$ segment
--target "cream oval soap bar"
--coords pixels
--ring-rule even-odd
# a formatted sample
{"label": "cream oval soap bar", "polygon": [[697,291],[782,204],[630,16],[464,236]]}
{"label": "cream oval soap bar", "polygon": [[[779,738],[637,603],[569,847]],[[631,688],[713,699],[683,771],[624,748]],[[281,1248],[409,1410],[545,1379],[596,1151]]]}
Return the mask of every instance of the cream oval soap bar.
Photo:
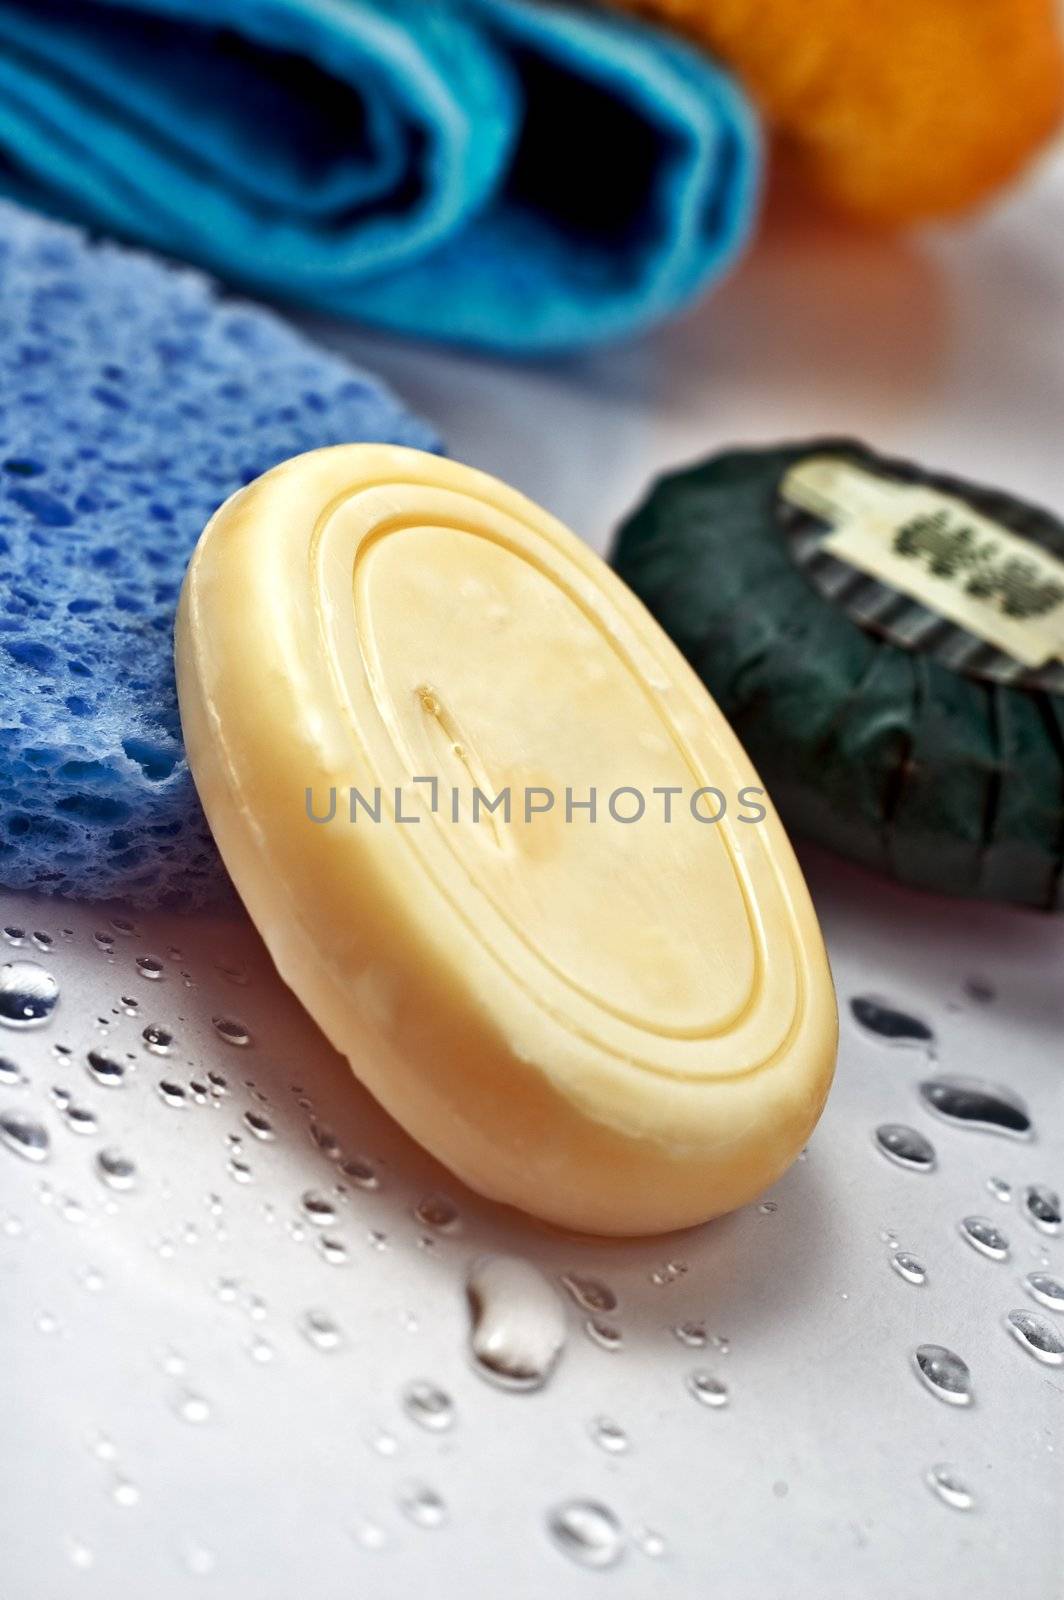
{"label": "cream oval soap bar", "polygon": [[205,530],[185,578],[175,641],[181,714],[191,768],[220,853],[282,976],[367,1087],[415,1138],[475,1190],[572,1230],[643,1234],[691,1225],[749,1201],[782,1173],[803,1146],[823,1106],[834,1067],[837,1027],[833,988],[817,921],[790,846],[747,758],[700,682],[642,605],[593,553],[548,514],[505,485],[465,466],[407,449],[356,444],[320,450],[283,463],[226,501]]}

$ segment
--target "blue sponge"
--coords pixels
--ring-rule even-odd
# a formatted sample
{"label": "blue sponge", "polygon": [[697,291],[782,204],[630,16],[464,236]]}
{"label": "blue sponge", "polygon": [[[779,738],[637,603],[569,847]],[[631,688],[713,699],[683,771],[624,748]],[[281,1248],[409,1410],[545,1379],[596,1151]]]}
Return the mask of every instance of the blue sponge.
{"label": "blue sponge", "polygon": [[225,497],[275,463],[301,450],[348,440],[386,441],[433,449],[437,439],[371,377],[315,348],[270,313],[218,297],[198,273],[172,269],[0,202],[0,885],[89,898],[120,898],[139,905],[203,905],[231,892],[199,807],[183,753],[172,665],[172,620],[187,559],[208,516]]}

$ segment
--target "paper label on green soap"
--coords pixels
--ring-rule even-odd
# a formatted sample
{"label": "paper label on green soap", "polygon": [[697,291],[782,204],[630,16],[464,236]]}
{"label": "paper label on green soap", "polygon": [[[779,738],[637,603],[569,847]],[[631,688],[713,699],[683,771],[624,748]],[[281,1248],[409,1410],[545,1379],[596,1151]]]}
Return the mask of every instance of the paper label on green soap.
{"label": "paper label on green soap", "polygon": [[1032,540],[1017,535],[956,497],[923,485],[891,481],[842,458],[823,455],[805,458],[786,474],[779,489],[784,499],[830,524],[830,531],[818,541],[818,551],[861,571],[1032,670],[1064,659],[1064,562]]}

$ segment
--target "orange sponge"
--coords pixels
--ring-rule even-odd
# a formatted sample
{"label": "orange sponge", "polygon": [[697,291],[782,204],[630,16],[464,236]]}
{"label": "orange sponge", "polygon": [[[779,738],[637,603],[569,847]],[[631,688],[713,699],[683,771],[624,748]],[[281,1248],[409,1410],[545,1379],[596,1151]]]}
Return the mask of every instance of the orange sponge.
{"label": "orange sponge", "polygon": [[1058,124],[1064,107],[1064,49],[1056,0],[615,0],[619,4],[670,23],[706,45],[743,78],[809,180],[833,205],[874,224],[896,225],[955,212],[982,200],[1013,176]]}

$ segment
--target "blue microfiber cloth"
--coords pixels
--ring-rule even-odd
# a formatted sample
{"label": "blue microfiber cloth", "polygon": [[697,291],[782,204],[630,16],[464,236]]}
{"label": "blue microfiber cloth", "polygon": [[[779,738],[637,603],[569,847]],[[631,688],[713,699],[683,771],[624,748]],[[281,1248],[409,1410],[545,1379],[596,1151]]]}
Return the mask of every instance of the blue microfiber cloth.
{"label": "blue microfiber cloth", "polygon": [[406,332],[524,353],[561,349],[627,334],[666,315],[724,272],[749,236],[761,159],[754,115],[733,82],[696,51],[638,22],[537,0],[0,0],[0,157],[0,186],[13,196],[139,240],[265,293]]}
{"label": "blue microfiber cloth", "polygon": [[88,898],[121,898],[144,906],[206,904],[231,892],[201,812],[183,753],[172,663],[172,621],[187,559],[209,515],[227,495],[283,458],[312,447],[361,438],[434,449],[436,437],[372,378],[314,347],[269,312],[218,298],[208,281],[189,269],[172,269],[119,247],[91,244],[74,230],[0,201],[0,884]]}

